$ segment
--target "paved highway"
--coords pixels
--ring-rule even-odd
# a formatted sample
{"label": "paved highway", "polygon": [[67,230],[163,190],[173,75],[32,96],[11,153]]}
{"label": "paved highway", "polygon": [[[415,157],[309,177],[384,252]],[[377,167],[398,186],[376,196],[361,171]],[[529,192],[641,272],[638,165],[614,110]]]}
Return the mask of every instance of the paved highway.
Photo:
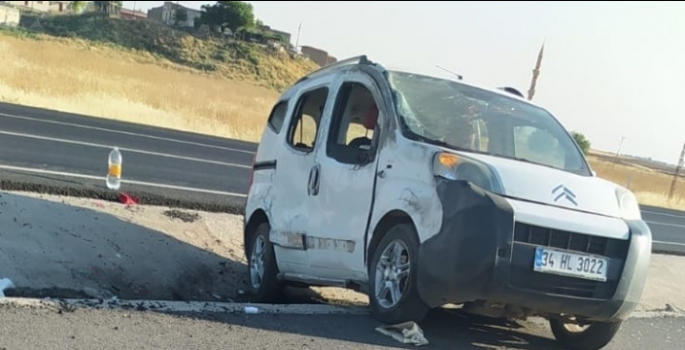
{"label": "paved highway", "polygon": [[[116,145],[122,150],[124,189],[132,192],[143,191],[183,200],[242,205],[247,190],[249,169],[256,145],[252,143],[95,118],[8,104],[0,104],[0,179],[54,186],[65,186],[91,188],[104,188],[104,177],[107,165],[107,156],[112,147]],[[641,209],[645,219],[653,230],[655,250],[685,253],[685,212],[645,206]]]}
{"label": "paved highway", "polygon": [[[261,349],[339,349],[343,350],[390,349],[414,349],[414,346],[402,344],[374,330],[379,324],[367,316],[343,315],[298,315],[188,314],[184,315],[149,312],[110,310],[81,310],[59,312],[53,309],[31,309],[8,306],[0,308],[1,325],[0,349],[40,350],[45,349],[230,349],[252,350]],[[444,314],[438,311],[421,324],[429,343],[420,349],[519,350],[552,350],[560,348],[553,339],[546,323],[521,322],[519,327],[511,327],[496,323]],[[632,350],[653,349],[680,350],[685,339],[685,318],[680,317],[630,319],[625,322],[614,339],[605,350]],[[32,335],[27,337],[27,329],[32,329]]]}

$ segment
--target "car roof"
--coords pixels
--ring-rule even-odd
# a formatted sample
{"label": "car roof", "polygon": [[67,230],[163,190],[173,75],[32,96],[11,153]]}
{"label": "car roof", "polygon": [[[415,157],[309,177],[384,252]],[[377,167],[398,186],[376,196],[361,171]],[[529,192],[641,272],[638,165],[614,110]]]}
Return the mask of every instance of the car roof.
{"label": "car roof", "polygon": [[491,87],[464,81],[462,77],[457,80],[438,76],[430,74],[420,73],[405,69],[387,69],[379,63],[369,60],[367,55],[358,55],[324,66],[317,70],[311,72],[297,80],[288,91],[284,92],[283,96],[290,96],[302,82],[316,77],[351,69],[351,66],[367,66],[382,72],[395,72],[408,74],[412,74],[430,77],[438,79],[449,80],[467,86],[476,88],[504,96],[516,98],[522,102],[545,110],[545,108],[525,98],[521,92],[514,88],[509,86],[495,87]]}

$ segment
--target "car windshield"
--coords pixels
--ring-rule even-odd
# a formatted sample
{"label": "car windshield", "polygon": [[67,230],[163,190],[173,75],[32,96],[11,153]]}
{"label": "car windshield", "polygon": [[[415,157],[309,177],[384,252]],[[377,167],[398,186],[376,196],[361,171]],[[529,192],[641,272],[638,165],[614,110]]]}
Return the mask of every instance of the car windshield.
{"label": "car windshield", "polygon": [[551,114],[543,109],[524,102],[516,98],[469,86],[454,81],[402,72],[389,71],[387,76],[393,92],[396,110],[406,128],[414,138],[459,150],[468,151],[534,163],[586,176],[592,175],[579,148],[571,136]]}

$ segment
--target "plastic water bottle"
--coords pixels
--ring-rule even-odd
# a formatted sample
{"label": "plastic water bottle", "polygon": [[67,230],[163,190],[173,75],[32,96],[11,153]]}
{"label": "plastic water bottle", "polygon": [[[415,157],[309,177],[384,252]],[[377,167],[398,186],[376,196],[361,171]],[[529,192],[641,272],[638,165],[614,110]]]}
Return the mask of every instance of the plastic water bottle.
{"label": "plastic water bottle", "polygon": [[122,156],[118,148],[119,147],[114,147],[109,154],[108,161],[108,171],[106,180],[106,184],[109,189],[114,190],[119,190],[121,182],[122,162]]}

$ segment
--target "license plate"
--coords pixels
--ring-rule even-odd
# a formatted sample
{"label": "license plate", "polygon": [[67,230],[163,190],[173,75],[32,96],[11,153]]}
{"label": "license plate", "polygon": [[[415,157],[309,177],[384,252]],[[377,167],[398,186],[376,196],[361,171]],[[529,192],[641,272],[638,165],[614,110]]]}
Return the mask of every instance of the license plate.
{"label": "license plate", "polygon": [[545,273],[554,274],[591,280],[601,281],[603,282],[607,280],[607,271],[609,259],[592,255],[572,253],[553,249],[537,247],[534,262],[534,271]]}

